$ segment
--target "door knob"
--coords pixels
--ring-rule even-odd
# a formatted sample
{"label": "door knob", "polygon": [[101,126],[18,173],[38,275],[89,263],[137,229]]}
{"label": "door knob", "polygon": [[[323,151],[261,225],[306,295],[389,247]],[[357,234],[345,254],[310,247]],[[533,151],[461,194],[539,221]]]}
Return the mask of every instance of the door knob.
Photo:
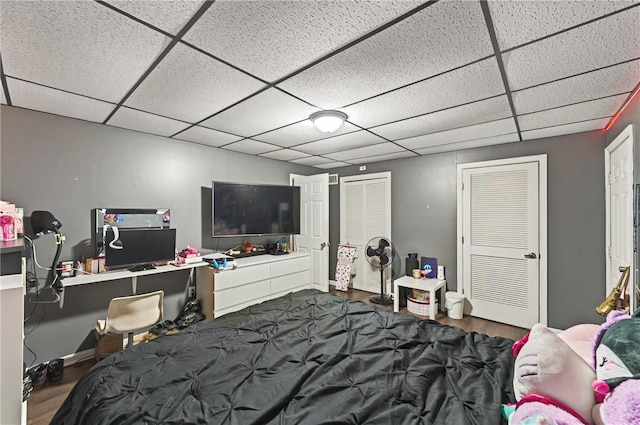
{"label": "door knob", "polygon": [[532,259],[536,259],[537,257],[537,255],[536,254],[532,252],[533,253],[525,254],[524,256],[525,258]]}
{"label": "door knob", "polygon": [[321,250],[325,248],[328,244],[326,242],[322,242],[320,246],[321,246]]}

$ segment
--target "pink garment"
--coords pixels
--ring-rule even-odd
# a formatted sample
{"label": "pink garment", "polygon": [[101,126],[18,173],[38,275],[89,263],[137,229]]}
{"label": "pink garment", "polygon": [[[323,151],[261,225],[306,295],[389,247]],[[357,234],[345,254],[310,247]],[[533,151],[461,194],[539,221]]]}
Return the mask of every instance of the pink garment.
{"label": "pink garment", "polygon": [[335,281],[337,290],[347,291],[348,290],[351,274],[352,263],[356,256],[357,251],[356,247],[345,245],[338,245],[337,257],[338,261],[337,263]]}

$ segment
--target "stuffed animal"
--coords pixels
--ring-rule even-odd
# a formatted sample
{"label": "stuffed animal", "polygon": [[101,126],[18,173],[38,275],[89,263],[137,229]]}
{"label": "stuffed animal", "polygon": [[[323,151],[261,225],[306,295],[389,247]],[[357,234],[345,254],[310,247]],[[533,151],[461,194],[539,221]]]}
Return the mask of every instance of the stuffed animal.
{"label": "stuffed animal", "polygon": [[613,311],[608,315],[607,320],[601,327],[595,340],[594,363],[597,379],[592,383],[597,403],[593,408],[592,415],[595,425],[640,425],[640,308],[631,316],[620,311]]}
{"label": "stuffed animal", "polygon": [[[592,425],[591,412],[595,404],[591,384],[595,379],[595,371],[568,343],[556,333],[542,324],[536,324],[527,336],[514,344],[513,353],[516,355],[513,386],[517,402],[515,411],[509,417],[509,425]],[[589,339],[593,341],[592,337],[598,329],[597,324],[585,334],[590,335]]]}

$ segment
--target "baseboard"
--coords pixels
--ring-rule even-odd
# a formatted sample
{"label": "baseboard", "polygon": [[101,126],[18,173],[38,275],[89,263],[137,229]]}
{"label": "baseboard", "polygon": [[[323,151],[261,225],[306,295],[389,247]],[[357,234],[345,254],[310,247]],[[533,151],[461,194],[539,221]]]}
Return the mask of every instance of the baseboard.
{"label": "baseboard", "polygon": [[95,357],[95,349],[90,349],[82,351],[60,357],[64,360],[64,366],[67,367],[75,364],[80,361],[86,360]]}
{"label": "baseboard", "polygon": [[336,284],[335,280],[329,280],[329,284],[330,286],[334,286],[335,288]]}

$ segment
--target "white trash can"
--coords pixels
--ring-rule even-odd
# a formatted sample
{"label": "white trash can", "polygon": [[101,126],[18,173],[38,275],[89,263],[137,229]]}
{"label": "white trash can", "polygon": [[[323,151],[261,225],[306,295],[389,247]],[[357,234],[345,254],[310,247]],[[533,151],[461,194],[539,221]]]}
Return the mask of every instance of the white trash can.
{"label": "white trash can", "polygon": [[445,297],[445,307],[448,313],[448,317],[454,319],[463,319],[464,302],[465,296],[456,292],[446,292]]}

